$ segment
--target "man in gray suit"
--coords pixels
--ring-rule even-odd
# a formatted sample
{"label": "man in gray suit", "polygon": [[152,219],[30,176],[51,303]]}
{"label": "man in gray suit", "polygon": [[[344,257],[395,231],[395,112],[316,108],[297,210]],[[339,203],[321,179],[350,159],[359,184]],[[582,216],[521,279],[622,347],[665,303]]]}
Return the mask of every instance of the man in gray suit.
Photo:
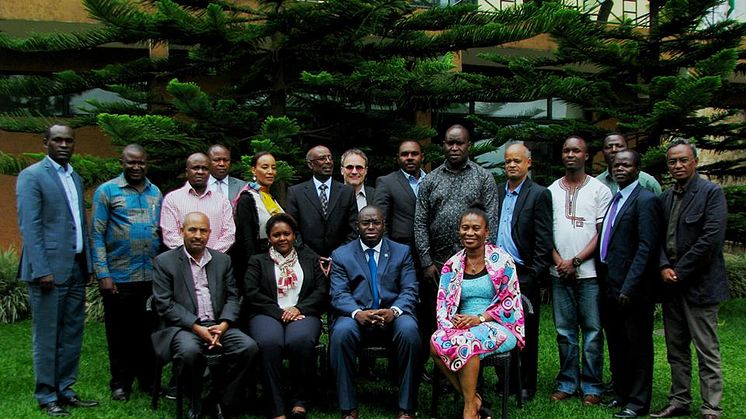
{"label": "man in gray suit", "polygon": [[221,354],[220,367],[213,370],[213,387],[208,399],[214,415],[220,417],[227,413],[236,411],[240,406],[243,378],[250,367],[250,361],[258,350],[257,343],[234,326],[240,311],[239,299],[229,256],[206,247],[210,233],[209,219],[204,213],[193,212],[186,215],[181,228],[184,245],[159,255],[154,261],[155,273],[153,291],[156,308],[166,326],[152,335],[156,354],[163,360],[175,359],[180,368],[179,373],[184,382],[185,392],[191,401],[189,418],[197,418],[202,416],[202,380],[207,354]]}
{"label": "man in gray suit", "polygon": [[232,204],[239,191],[248,183],[242,180],[228,175],[231,165],[231,154],[229,149],[224,146],[219,144],[211,145],[207,152],[210,162],[209,171],[210,169],[210,176],[208,180],[208,189],[222,193]]}
{"label": "man in gray suit", "polygon": [[16,187],[18,220],[23,241],[19,273],[19,279],[28,283],[30,304],[32,312],[33,356],[35,375],[35,396],[40,406],[50,416],[66,416],[70,414],[64,407],[95,407],[99,402],[81,400],[72,388],[77,378],[85,316],[85,285],[92,273],[91,254],[86,235],[82,180],[69,163],[74,150],[75,140],[72,128],[62,125],[53,125],[46,130],[43,141],[48,156],[19,173]]}
{"label": "man in gray suit", "polygon": [[696,171],[698,162],[696,148],[686,139],[675,139],[668,146],[666,156],[668,169],[676,183],[662,195],[666,232],[661,249],[659,268],[664,285],[663,306],[663,317],[666,341],[668,362],[671,368],[672,381],[668,406],[649,416],[658,418],[690,415],[691,393],[691,342],[697,351],[702,405],[700,409],[703,419],[714,419],[722,415],[721,401],[723,390],[723,377],[720,362],[719,340],[717,334],[719,304],[727,299],[729,294],[723,252],[727,211],[723,190],[717,185],[701,178]]}

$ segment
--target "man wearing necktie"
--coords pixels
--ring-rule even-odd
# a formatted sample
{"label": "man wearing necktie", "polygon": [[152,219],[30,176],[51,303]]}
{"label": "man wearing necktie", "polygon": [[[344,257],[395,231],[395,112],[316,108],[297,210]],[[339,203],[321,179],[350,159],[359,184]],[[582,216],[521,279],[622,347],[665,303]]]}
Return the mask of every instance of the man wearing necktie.
{"label": "man wearing necktie", "polygon": [[208,188],[213,191],[221,193],[225,197],[232,203],[238,193],[247,183],[242,180],[229,175],[231,164],[231,154],[228,148],[220,144],[216,144],[209,147],[207,154],[210,160],[210,175],[208,179]]}
{"label": "man wearing necktie", "polygon": [[660,199],[639,183],[640,157],[636,151],[626,150],[617,153],[610,169],[619,188],[603,221],[599,254],[599,277],[602,301],[600,305],[602,322],[607,337],[611,370],[614,377],[614,400],[610,403],[611,407],[621,409],[613,416],[619,418],[633,418],[649,412],[652,390],[653,358],[653,343],[652,339],[654,304],[652,289],[657,277],[657,270],[660,230],[662,215]]}
{"label": "man wearing necktie", "polygon": [[330,344],[330,362],[336,376],[337,390],[342,419],[356,419],[358,414],[353,378],[356,355],[364,344],[394,346],[399,376],[399,411],[397,418],[413,419],[416,406],[420,349],[420,342],[415,314],[415,303],[417,299],[417,282],[409,247],[384,237],[384,218],[381,210],[374,206],[366,206],[360,212],[357,219],[359,238],[335,250],[332,254],[331,290],[332,314]]}

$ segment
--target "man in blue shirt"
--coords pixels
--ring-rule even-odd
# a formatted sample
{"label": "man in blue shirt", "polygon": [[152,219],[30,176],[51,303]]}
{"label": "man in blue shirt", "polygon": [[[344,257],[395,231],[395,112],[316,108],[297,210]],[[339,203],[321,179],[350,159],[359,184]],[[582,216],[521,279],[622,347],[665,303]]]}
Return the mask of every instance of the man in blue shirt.
{"label": "man in blue shirt", "polygon": [[156,255],[161,242],[158,229],[162,198],[161,191],[146,178],[147,160],[146,152],[140,145],[132,144],[124,148],[121,159],[123,173],[100,186],[94,194],[92,212],[92,230],[91,239],[95,272],[103,299],[105,311],[105,321],[110,363],[112,400],[128,400],[133,382],[137,378],[141,390],[148,391],[152,383],[153,352],[150,337],[152,326],[146,309],[146,301],[152,293],[153,266],[152,260]]}
{"label": "man in blue shirt", "polygon": [[540,302],[540,283],[546,281],[553,247],[552,218],[552,206],[551,195],[547,189],[532,182],[527,176],[532,162],[530,150],[522,144],[516,143],[508,146],[505,151],[505,171],[509,181],[498,186],[498,221],[497,244],[507,251],[515,261],[519,278],[521,293],[528,298],[533,309],[532,313],[524,306],[525,320],[525,346],[521,353],[523,398],[532,399],[536,393]]}

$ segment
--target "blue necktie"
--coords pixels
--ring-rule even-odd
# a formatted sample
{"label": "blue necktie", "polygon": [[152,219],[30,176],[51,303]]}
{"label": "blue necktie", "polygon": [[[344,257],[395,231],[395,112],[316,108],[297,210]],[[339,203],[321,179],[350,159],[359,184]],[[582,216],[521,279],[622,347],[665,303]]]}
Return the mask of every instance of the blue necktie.
{"label": "blue necktie", "polygon": [[379,296],[377,282],[377,266],[374,255],[375,255],[375,249],[367,249],[366,253],[368,257],[368,263],[371,275],[371,281],[370,283],[373,303],[371,308],[375,309],[379,309]]}
{"label": "blue necktie", "polygon": [[604,231],[600,254],[602,262],[605,262],[607,257],[607,252],[613,223],[617,214],[617,207],[619,202],[621,198],[621,193],[617,192],[614,197],[607,217],[607,221],[605,231]]}

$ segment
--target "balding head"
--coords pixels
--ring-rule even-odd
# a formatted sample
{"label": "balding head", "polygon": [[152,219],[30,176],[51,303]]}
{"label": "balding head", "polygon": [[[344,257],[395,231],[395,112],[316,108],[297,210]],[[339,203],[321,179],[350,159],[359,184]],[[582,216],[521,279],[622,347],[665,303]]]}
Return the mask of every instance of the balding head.
{"label": "balding head", "polygon": [[184,218],[181,229],[185,250],[196,259],[200,260],[204,252],[211,233],[209,219],[204,213],[198,212],[189,212]]}

